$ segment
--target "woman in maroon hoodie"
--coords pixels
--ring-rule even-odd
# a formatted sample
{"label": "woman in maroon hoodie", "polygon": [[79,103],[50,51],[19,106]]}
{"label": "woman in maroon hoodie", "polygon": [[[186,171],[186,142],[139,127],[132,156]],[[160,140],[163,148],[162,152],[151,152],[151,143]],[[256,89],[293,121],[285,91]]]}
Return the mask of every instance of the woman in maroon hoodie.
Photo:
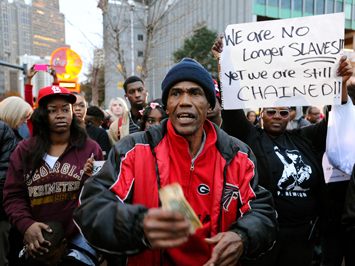
{"label": "woman in maroon hoodie", "polygon": [[39,105],[33,114],[32,118],[34,133],[32,137],[21,142],[14,152],[11,159],[4,190],[4,206],[12,224],[24,237],[28,246],[28,252],[34,257],[49,251],[40,244],[50,244],[42,237],[41,228],[51,232],[50,228],[42,222],[51,221],[58,221],[62,223],[66,231],[66,237],[76,239],[79,233],[74,224],[72,217],[73,211],[78,204],[78,197],[84,182],[89,177],[84,174],[83,168],[88,158],[93,154],[95,160],[103,160],[102,151],[97,143],[87,138],[85,131],[77,123],[71,106],[76,100],[76,96],[70,93],[67,89],[56,86],[50,86],[40,90],[38,96]]}

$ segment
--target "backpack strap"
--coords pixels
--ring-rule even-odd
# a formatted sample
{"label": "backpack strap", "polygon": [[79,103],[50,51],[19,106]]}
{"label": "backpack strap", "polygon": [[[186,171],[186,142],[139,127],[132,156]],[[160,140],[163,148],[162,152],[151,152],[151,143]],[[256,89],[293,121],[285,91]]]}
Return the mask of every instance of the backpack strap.
{"label": "backpack strap", "polygon": [[120,131],[120,127],[122,126],[123,116],[119,118],[118,125],[118,132],[117,137],[118,135],[118,139],[119,141],[121,136]]}

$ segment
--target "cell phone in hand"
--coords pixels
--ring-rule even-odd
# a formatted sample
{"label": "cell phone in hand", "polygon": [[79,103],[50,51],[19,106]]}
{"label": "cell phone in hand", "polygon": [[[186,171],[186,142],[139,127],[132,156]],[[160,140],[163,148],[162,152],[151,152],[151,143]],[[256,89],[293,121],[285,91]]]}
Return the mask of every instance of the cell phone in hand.
{"label": "cell phone in hand", "polygon": [[48,71],[48,65],[44,64],[35,64],[35,70],[38,71]]}

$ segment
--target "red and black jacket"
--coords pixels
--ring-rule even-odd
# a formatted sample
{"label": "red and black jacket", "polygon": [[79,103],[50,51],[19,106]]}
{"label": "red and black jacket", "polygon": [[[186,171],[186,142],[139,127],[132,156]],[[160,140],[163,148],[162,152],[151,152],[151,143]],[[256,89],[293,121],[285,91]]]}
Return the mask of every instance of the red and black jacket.
{"label": "red and black jacket", "polygon": [[[164,120],[161,125],[148,127],[146,132],[131,134],[116,143],[101,171],[86,182],[79,199],[80,205],[74,212],[74,220],[89,244],[103,252],[128,256],[127,265],[201,265],[209,259],[213,247],[204,243],[203,238],[214,236],[220,232],[233,231],[239,234],[243,239],[245,251],[245,257],[254,258],[267,251],[273,244],[277,227],[276,217],[270,192],[258,187],[255,157],[249,148],[242,142],[229,136],[207,120],[204,125],[206,140],[203,150],[197,157],[193,165],[191,165],[191,157],[188,151],[188,143],[183,137],[176,134],[170,120]],[[166,250],[150,250],[143,242],[144,237],[141,223],[148,209],[160,207],[158,189],[173,182],[179,182],[183,189],[185,196],[203,224],[203,228],[197,230],[196,234],[190,237],[187,243],[177,248]]]}

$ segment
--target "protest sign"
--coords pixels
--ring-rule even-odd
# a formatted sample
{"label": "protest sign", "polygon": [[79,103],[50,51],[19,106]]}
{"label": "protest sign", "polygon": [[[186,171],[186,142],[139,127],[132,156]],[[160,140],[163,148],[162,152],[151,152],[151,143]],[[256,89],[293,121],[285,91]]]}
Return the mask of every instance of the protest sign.
{"label": "protest sign", "polygon": [[329,160],[326,154],[327,153],[324,153],[322,161],[322,163],[324,174],[325,183],[329,183],[345,181],[351,180],[350,179],[351,176],[333,167],[329,162]]}
{"label": "protest sign", "polygon": [[336,75],[338,64],[343,52],[345,19],[344,13],[337,13],[333,14],[289,19],[230,25],[225,30],[223,41],[223,51],[220,56],[220,62],[221,66],[220,79],[222,83],[223,99],[223,108],[228,109],[234,109],[264,107],[298,106],[334,104],[340,104],[342,79]]}
{"label": "protest sign", "polygon": [[94,164],[93,174],[97,174],[101,169],[103,166],[105,162],[106,161],[95,161]]}

